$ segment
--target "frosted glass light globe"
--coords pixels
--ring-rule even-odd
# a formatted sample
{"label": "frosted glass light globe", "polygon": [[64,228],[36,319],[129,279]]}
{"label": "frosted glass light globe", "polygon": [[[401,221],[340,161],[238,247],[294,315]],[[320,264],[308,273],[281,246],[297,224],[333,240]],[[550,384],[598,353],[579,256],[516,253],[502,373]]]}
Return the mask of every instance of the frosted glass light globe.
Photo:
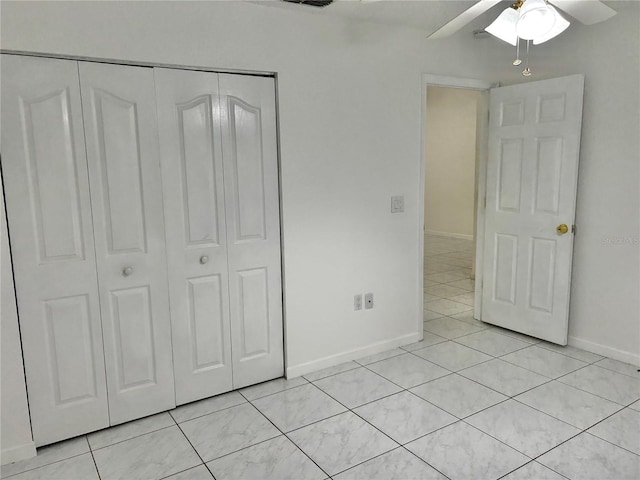
{"label": "frosted glass light globe", "polygon": [[544,0],[526,0],[524,4],[521,8],[519,18],[516,25],[516,30],[518,37],[527,40],[532,40],[547,34],[554,26],[556,19],[555,12],[549,8]]}

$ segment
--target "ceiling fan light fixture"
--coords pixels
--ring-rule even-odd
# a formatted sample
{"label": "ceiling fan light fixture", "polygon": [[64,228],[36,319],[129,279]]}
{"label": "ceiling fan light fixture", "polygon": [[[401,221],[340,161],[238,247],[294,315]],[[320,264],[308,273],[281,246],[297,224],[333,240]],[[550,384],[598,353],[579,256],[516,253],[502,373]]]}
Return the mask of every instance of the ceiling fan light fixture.
{"label": "ceiling fan light fixture", "polygon": [[518,36],[516,32],[516,25],[520,16],[516,9],[509,7],[502,12],[485,30],[492,35],[516,47]]}
{"label": "ceiling fan light fixture", "polygon": [[554,25],[545,35],[539,36],[533,39],[533,44],[536,45],[541,44],[557,36],[565,30],[570,26],[570,22],[563,17],[553,6],[549,5],[548,8],[553,12],[555,19]]}
{"label": "ceiling fan light fixture", "polygon": [[530,40],[543,36],[553,29],[556,20],[556,16],[545,0],[526,0],[520,8],[520,13],[516,25],[516,30],[517,36],[523,39]]}

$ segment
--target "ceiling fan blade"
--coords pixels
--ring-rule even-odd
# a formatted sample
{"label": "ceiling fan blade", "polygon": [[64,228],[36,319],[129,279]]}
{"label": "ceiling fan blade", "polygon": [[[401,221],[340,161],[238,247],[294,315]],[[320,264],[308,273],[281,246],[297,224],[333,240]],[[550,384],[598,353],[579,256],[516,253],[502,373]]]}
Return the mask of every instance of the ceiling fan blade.
{"label": "ceiling fan blade", "polygon": [[450,21],[430,35],[426,38],[433,39],[439,39],[453,34],[501,1],[502,0],[480,0],[480,1]]}
{"label": "ceiling fan blade", "polygon": [[552,0],[551,3],[563,10],[585,25],[590,25],[604,21],[614,16],[617,12],[600,1],[596,0]]}

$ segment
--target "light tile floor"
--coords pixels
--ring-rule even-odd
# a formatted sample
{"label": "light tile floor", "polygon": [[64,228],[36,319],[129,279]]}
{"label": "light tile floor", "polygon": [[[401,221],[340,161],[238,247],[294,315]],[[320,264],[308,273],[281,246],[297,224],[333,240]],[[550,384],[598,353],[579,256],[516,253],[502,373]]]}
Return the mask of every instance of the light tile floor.
{"label": "light tile floor", "polygon": [[471,479],[574,479],[620,480],[640,478],[640,375],[638,368],[571,347],[560,347],[474,320],[471,310],[473,283],[469,278],[471,257],[470,242],[433,237],[426,238],[424,340],[291,380],[279,379],[183,406],[177,409],[39,449],[37,458],[1,467],[1,478],[63,480],[101,479],[244,480],[316,480]]}

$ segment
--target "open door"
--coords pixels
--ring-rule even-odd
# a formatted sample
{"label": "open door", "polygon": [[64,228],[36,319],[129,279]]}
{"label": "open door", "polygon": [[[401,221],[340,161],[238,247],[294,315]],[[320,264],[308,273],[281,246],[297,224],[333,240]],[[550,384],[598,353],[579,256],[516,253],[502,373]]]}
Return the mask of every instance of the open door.
{"label": "open door", "polygon": [[493,89],[490,100],[490,120],[484,241],[482,320],[486,322],[562,345],[567,343],[573,241],[584,79],[583,75],[565,77]]}

